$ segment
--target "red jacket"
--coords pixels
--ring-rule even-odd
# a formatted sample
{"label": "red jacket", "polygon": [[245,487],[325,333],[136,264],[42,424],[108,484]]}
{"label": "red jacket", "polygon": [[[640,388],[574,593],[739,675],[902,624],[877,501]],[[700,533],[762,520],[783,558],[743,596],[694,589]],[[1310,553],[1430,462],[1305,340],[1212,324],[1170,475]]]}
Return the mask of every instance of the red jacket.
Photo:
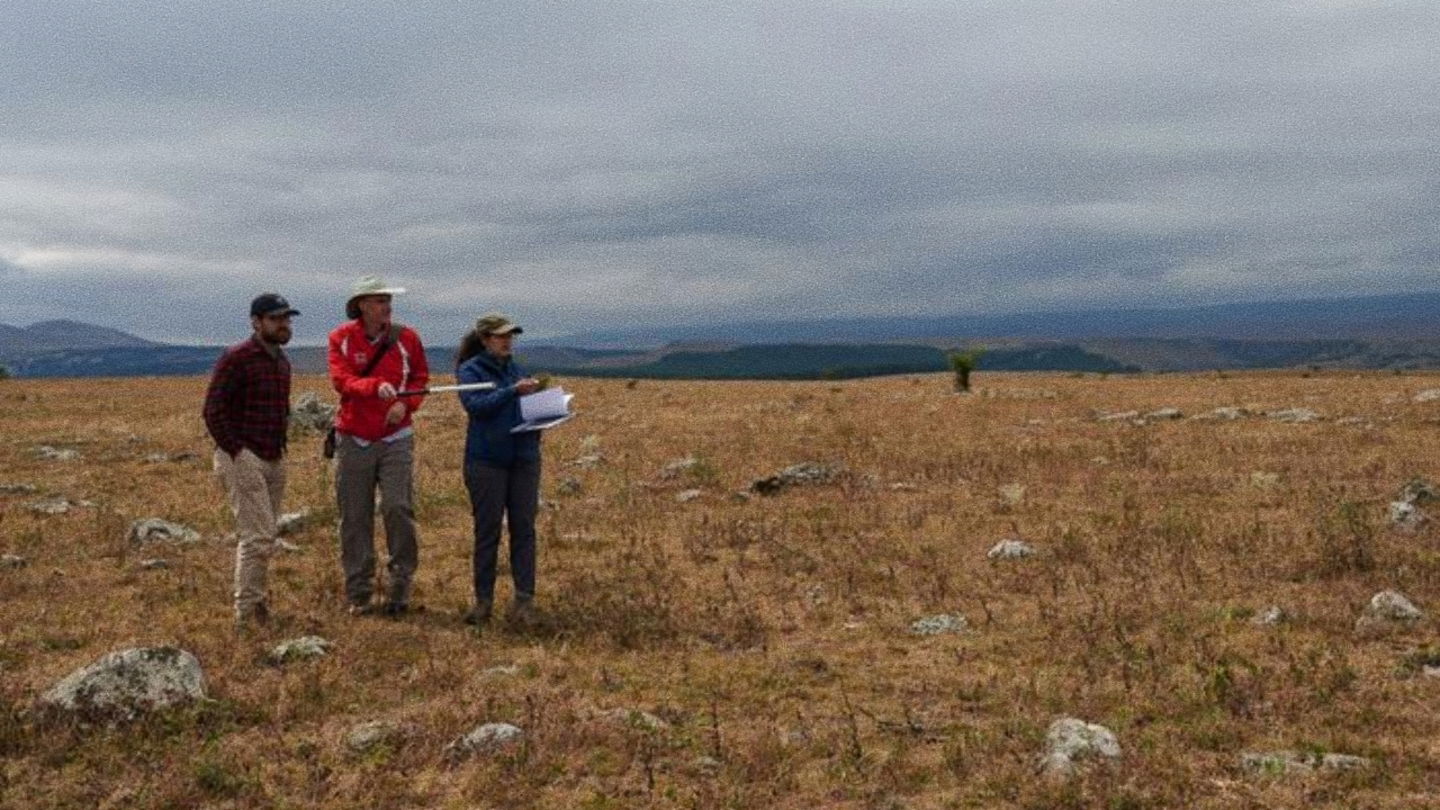
{"label": "red jacket", "polygon": [[367,377],[360,376],[378,348],[366,338],[361,320],[355,319],[342,324],[330,333],[328,356],[329,373],[334,388],[340,395],[340,407],[335,420],[336,430],[368,441],[377,441],[412,424],[411,414],[422,405],[423,396],[409,396],[399,398],[406,406],[406,413],[399,423],[387,425],[384,418],[393,403],[381,400],[376,393],[382,382],[389,382],[398,390],[424,388],[429,382],[428,362],[418,333],[409,327],[399,326],[399,337]]}

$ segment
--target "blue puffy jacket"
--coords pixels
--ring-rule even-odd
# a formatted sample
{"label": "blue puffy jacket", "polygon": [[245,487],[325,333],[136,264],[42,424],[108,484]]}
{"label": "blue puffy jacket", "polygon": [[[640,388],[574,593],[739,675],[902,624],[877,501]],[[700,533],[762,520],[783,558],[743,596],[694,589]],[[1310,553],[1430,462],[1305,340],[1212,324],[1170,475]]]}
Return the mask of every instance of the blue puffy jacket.
{"label": "blue puffy jacket", "polygon": [[465,391],[459,393],[461,404],[469,417],[465,453],[465,463],[479,463],[497,467],[510,467],[517,461],[534,461],[540,459],[540,431],[529,431],[517,434],[510,433],[510,429],[519,424],[521,420],[516,383],[528,375],[511,359],[501,361],[486,352],[481,352],[463,363],[457,371],[457,382],[462,383],[493,382],[498,387],[487,391]]}

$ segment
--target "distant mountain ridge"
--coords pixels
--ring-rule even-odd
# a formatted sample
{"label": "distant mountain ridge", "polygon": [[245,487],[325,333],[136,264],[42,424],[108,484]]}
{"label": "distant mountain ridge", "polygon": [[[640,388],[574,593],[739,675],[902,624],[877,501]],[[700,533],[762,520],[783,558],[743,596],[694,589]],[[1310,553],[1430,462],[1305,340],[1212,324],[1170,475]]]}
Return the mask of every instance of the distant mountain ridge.
{"label": "distant mountain ridge", "polygon": [[[1440,367],[1440,293],[1291,302],[1263,302],[1170,310],[1151,309],[1008,315],[832,319],[824,321],[735,323],[577,335],[566,346],[555,340],[526,340],[516,351],[528,369],[565,375],[677,378],[836,378],[944,370],[948,349],[983,347],[980,369],[1116,372],[1145,370],[1176,371],[1298,367],[1415,369]],[[18,377],[173,375],[204,374],[211,369],[223,346],[173,346],[73,320],[56,320],[21,328],[0,324],[0,360]],[[322,374],[326,367],[324,346],[298,346],[287,349],[297,372]],[[428,352],[433,371],[444,379],[452,369],[453,347],[431,347]]]}

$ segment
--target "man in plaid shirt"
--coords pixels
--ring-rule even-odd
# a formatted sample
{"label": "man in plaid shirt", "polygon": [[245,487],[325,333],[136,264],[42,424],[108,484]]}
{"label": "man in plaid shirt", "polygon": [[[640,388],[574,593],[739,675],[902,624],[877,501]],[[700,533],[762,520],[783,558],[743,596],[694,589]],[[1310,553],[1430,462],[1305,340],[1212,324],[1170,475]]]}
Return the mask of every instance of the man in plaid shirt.
{"label": "man in plaid shirt", "polygon": [[300,314],[279,294],[263,293],[251,301],[252,338],[229,347],[216,363],[208,388],[204,410],[205,425],[215,441],[214,466],[235,515],[238,537],[236,556],[234,602],[236,627],[242,630],[251,620],[262,624],[269,618],[266,584],[269,557],[274,553],[278,517],[285,481],[282,459],[285,451],[291,375],[291,365],[282,348],[291,339],[291,317]]}

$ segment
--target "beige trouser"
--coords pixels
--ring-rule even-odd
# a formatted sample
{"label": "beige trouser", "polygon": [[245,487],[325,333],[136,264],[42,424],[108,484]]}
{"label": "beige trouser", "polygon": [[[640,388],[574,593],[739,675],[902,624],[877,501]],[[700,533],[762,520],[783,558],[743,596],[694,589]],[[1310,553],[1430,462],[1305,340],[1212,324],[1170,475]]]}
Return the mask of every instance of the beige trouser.
{"label": "beige trouser", "polygon": [[275,549],[276,525],[285,483],[285,473],[281,462],[261,459],[248,449],[243,450],[234,458],[218,447],[214,454],[214,469],[223,486],[236,520],[238,539],[236,551],[234,604],[237,617],[246,617],[266,598],[268,561]]}

